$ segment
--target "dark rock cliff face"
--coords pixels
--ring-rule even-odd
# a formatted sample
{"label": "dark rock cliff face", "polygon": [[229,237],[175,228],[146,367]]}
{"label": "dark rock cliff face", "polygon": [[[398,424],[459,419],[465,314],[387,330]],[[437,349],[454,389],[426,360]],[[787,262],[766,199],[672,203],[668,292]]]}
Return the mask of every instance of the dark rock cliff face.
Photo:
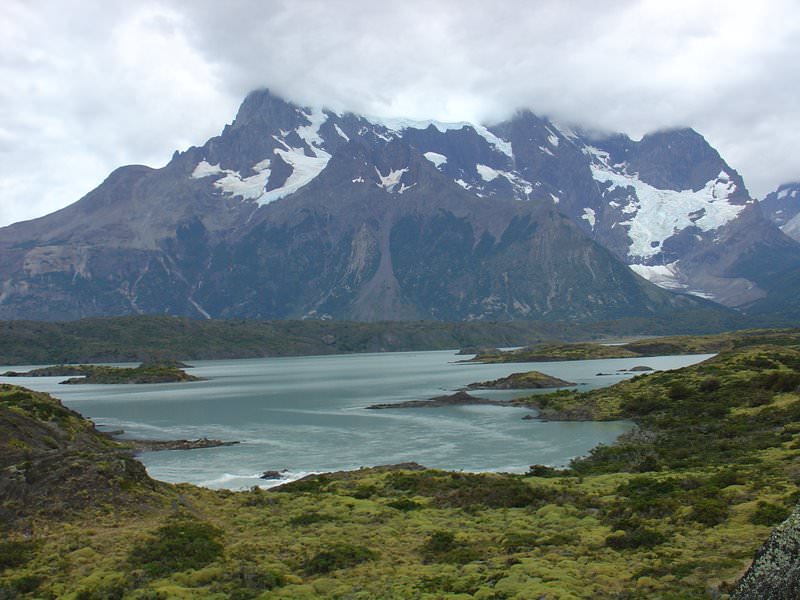
{"label": "dark rock cliff face", "polygon": [[[797,248],[765,221],[749,229],[763,236],[746,246],[718,246],[718,230],[675,229],[652,256],[642,259],[631,254],[636,243],[633,219],[649,210],[633,190],[619,182],[640,180],[671,190],[695,190],[726,169],[724,206],[748,200],[743,183],[699,135],[689,130],[656,134],[636,143],[621,135],[597,143],[526,111],[490,129],[466,124],[383,122],[294,106],[263,90],[248,95],[231,125],[205,144],[175,155],[165,168],[123,167],[79,202],[46,217],[0,229],[0,318],[62,319],[143,313],[185,315],[190,317],[405,319],[602,319],[649,314],[703,305],[702,300],[672,295],[638,278],[624,263],[678,261],[677,289],[704,291],[733,306],[768,296],[771,283],[735,263],[743,254],[752,266],[768,261],[791,262]],[[723,266],[706,260],[710,252],[726,256]],[[739,216],[725,225],[733,231],[726,239],[736,239]],[[600,168],[598,151],[612,156]],[[614,184],[601,181],[610,168]]]}
{"label": "dark rock cliff face", "polygon": [[794,600],[800,597],[800,511],[797,507],[790,517],[776,528],[764,544],[758,551],[749,569],[738,583],[731,596],[731,600]]}

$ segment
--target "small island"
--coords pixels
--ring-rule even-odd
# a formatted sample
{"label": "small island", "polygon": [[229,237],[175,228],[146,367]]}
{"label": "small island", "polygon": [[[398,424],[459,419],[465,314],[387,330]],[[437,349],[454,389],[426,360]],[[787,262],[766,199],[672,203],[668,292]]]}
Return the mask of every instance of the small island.
{"label": "small island", "polygon": [[204,437],[194,440],[181,439],[179,440],[140,440],[116,439],[114,440],[133,450],[135,453],[171,450],[190,450],[232,446],[241,443],[238,441],[226,441],[206,438]]}
{"label": "small island", "polygon": [[577,384],[554,377],[538,371],[531,371],[527,372],[512,373],[511,375],[494,380],[474,383],[470,384],[465,388],[469,390],[488,389],[500,390],[515,389],[538,389],[571,387]]}
{"label": "small island", "polygon": [[393,403],[374,404],[366,407],[368,409],[386,409],[409,408],[422,408],[452,406],[469,405],[492,405],[511,406],[513,401],[492,400],[473,396],[464,391],[460,391],[453,394],[440,396],[425,400],[416,400]]}
{"label": "small island", "polygon": [[139,384],[202,381],[202,378],[188,374],[181,368],[172,364],[152,363],[147,362],[133,368],[92,365],[56,365],[35,369],[25,372],[8,371],[3,374],[4,377],[47,377],[66,376],[70,378],[59,383],[64,384]]}

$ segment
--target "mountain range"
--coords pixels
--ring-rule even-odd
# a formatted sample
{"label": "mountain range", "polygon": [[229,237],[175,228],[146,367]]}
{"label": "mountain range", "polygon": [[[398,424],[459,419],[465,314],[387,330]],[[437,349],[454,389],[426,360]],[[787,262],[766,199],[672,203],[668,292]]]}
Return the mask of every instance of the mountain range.
{"label": "mountain range", "polygon": [[742,179],[698,133],[688,128],[656,132],[635,141],[624,135],[587,133],[524,110],[496,125],[383,119],[298,106],[262,89],[248,94],[232,123],[204,145],[176,153],[163,169],[125,165],[76,203],[45,217],[0,228],[0,318],[54,320],[130,314],[169,314],[205,318],[401,320],[599,320],[713,308],[765,314],[800,314],[795,297],[800,285],[800,185],[784,186],[759,203],[751,197]]}

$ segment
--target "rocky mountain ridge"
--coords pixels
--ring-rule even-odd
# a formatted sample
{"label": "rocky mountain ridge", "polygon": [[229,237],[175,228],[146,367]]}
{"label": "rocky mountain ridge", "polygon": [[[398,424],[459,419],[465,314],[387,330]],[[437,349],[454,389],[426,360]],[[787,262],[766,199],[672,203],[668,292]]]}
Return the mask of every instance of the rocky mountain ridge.
{"label": "rocky mountain ridge", "polygon": [[731,306],[744,306],[768,295],[770,286],[753,263],[800,264],[800,247],[760,215],[741,179],[698,134],[688,129],[656,133],[635,142],[622,135],[596,139],[525,111],[497,126],[379,119],[298,107],[263,90],[251,93],[221,135],[175,156],[165,168],[123,167],[77,203],[46,217],[0,229],[0,318],[67,319],[99,315],[162,313],[199,317],[501,320],[521,318],[596,320],[698,307],[702,300],[668,294],[642,280],[629,269],[665,288],[710,298]]}

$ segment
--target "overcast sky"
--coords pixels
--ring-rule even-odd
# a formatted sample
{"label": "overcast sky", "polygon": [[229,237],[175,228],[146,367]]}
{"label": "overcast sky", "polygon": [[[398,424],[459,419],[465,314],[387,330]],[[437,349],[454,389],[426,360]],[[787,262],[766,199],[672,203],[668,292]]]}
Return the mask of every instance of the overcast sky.
{"label": "overcast sky", "polygon": [[572,123],[639,136],[648,131],[671,126],[690,126],[700,131],[743,176],[752,194],[759,198],[782,182],[800,179],[800,157],[795,138],[800,126],[800,4],[797,0],[608,1],[584,0],[285,0],[136,0],[3,0],[0,37],[0,225],[40,216],[73,202],[98,185],[116,166],[135,163],[163,167],[174,150],[202,144],[231,120],[247,91],[264,86],[298,103],[377,115],[493,123],[522,107]]}

